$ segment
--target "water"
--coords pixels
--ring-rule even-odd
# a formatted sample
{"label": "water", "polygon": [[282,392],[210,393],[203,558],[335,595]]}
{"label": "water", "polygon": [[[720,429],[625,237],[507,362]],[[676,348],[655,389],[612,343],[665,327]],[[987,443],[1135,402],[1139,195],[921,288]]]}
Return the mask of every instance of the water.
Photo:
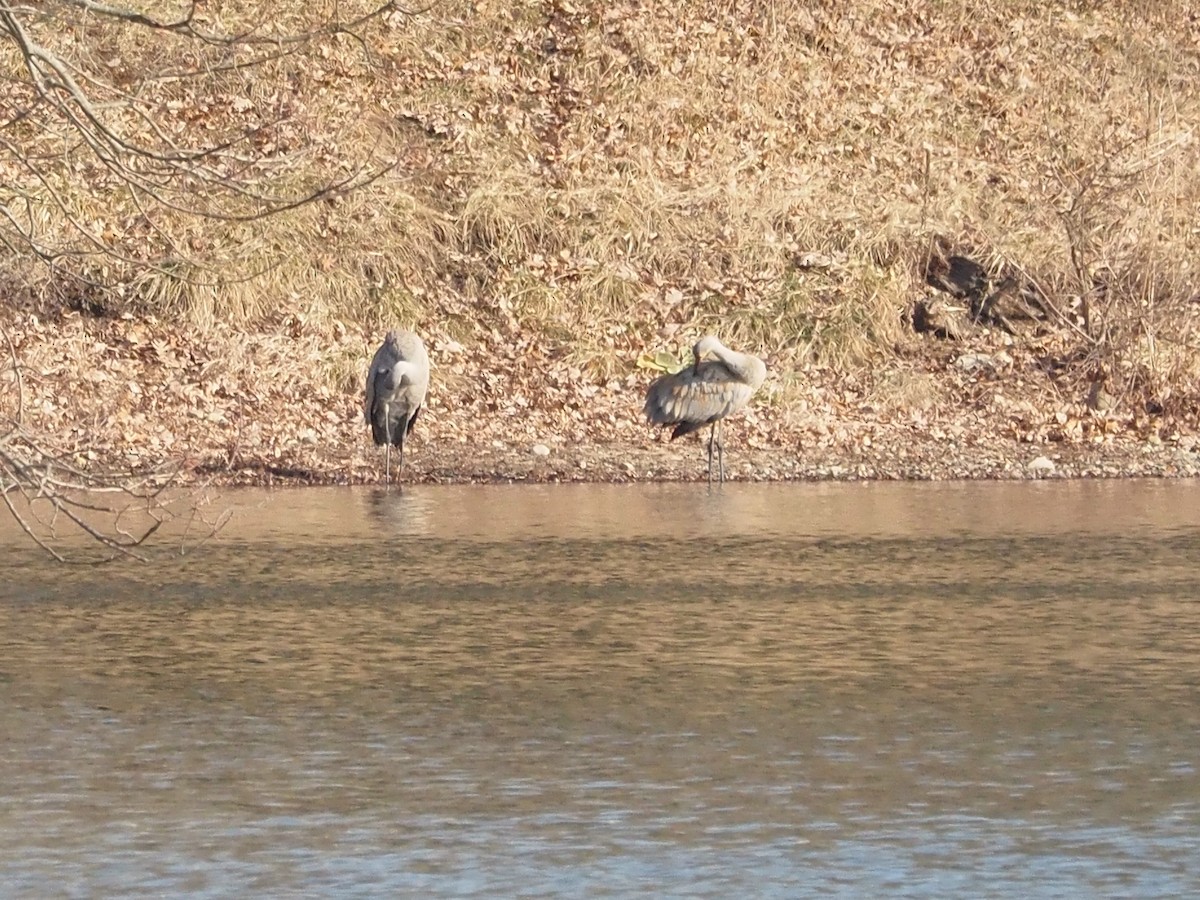
{"label": "water", "polygon": [[164,543],[152,563],[69,570],[45,562],[9,528],[0,535],[0,896],[841,896],[1182,897],[1200,890],[1200,613],[1193,576],[1200,549],[1200,485],[1184,482],[935,485],[830,485],[415,487],[396,492],[332,490],[228,493],[236,517],[217,539],[181,557]]}

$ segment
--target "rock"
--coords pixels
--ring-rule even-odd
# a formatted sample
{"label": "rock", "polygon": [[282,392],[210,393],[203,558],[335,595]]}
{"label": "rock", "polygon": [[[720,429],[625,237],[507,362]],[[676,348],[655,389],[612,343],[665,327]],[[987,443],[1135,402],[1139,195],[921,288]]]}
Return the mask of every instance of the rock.
{"label": "rock", "polygon": [[550,450],[548,446],[539,443],[532,446],[532,453],[537,456],[545,457],[550,455]]}
{"label": "rock", "polygon": [[1012,367],[1013,359],[1011,355],[1003,350],[995,354],[979,353],[966,353],[958,357],[955,361],[955,365],[964,372],[971,373],[983,371],[998,372]]}
{"label": "rock", "polygon": [[800,270],[827,269],[831,268],[834,264],[832,258],[822,253],[809,251],[796,254],[793,259],[793,265]]}
{"label": "rock", "polygon": [[1037,473],[1051,473],[1056,471],[1057,467],[1055,463],[1046,456],[1038,456],[1027,464],[1027,469],[1032,472]]}
{"label": "rock", "polygon": [[979,263],[968,257],[959,255],[951,255],[943,259],[940,254],[934,254],[928,262],[926,269],[926,282],[931,286],[951,294],[958,298],[982,297],[989,290],[989,278],[987,270]]}

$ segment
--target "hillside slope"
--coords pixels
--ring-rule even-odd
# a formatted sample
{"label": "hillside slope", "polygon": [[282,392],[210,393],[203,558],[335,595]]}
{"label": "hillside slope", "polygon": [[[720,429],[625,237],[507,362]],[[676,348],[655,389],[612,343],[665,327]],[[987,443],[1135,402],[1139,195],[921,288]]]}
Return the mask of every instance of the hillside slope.
{"label": "hillside slope", "polygon": [[[1132,4],[865,2],[826,5],[742,2],[617,3],[439,3],[420,13],[391,12],[351,34],[325,33],[300,51],[244,68],[212,66],[212,47],[111,22],[44,23],[39,39],[113,94],[113,121],[129,135],[154,126],[190,145],[251,129],[262,184],[299,190],[367,168],[380,175],[359,189],[267,217],[196,217],[165,203],[151,210],[83,145],[64,149],[60,127],[10,115],[0,123],[0,203],[27,214],[42,245],[59,248],[51,267],[10,235],[0,245],[1,321],[23,374],[2,373],[26,426],[82,465],[140,466],[179,459],[199,479],[366,481],[382,474],[359,410],[366,361],[390,324],[416,327],[430,346],[435,381],[409,457],[412,478],[673,478],[704,474],[696,445],[669,447],[639,417],[650,357],[664,349],[683,359],[692,340],[708,331],[767,359],[771,375],[754,405],[726,430],[734,477],[1020,477],[1039,474],[1193,473],[1197,468],[1196,263],[1200,241],[1200,19],[1186,3]],[[252,3],[200,6],[206,27],[232,32],[263,17]],[[305,16],[329,16],[334,4],[273,5],[274,27],[304,31]],[[197,79],[171,76],[184,60],[213,73]],[[4,70],[17,79],[21,60],[5,47]],[[235,62],[258,47],[217,48]],[[235,212],[247,197],[211,195]],[[141,112],[119,105],[136,91]]]}

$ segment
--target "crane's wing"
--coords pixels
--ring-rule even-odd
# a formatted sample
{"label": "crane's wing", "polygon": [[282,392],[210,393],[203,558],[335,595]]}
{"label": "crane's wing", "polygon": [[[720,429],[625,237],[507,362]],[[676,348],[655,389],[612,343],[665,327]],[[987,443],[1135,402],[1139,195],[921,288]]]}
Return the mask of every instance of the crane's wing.
{"label": "crane's wing", "polygon": [[[405,397],[410,408],[415,410],[423,404],[430,380],[430,362],[423,342],[417,334],[405,331],[396,334],[396,347],[398,351],[398,362],[404,362],[404,379],[407,384]],[[396,383],[399,383],[400,376],[396,375]]]}
{"label": "crane's wing", "polygon": [[386,341],[376,350],[367,373],[364,401],[364,417],[367,422],[371,422],[373,417],[373,410],[381,387],[387,388],[378,383],[381,375],[387,378],[391,378],[391,372],[398,358]]}
{"label": "crane's wing", "polygon": [[689,433],[732,413],[746,404],[754,392],[750,385],[731,379],[729,370],[719,362],[709,361],[657,379],[648,389],[644,410],[648,419],[655,424],[676,426],[673,437]]}

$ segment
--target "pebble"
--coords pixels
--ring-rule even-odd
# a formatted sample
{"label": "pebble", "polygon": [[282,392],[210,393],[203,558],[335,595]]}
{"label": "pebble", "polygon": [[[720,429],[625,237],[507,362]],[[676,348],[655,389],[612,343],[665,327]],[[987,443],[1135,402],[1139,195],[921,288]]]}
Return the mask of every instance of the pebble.
{"label": "pebble", "polygon": [[544,457],[549,456],[550,450],[548,446],[540,443],[533,445],[532,450],[534,455]]}

